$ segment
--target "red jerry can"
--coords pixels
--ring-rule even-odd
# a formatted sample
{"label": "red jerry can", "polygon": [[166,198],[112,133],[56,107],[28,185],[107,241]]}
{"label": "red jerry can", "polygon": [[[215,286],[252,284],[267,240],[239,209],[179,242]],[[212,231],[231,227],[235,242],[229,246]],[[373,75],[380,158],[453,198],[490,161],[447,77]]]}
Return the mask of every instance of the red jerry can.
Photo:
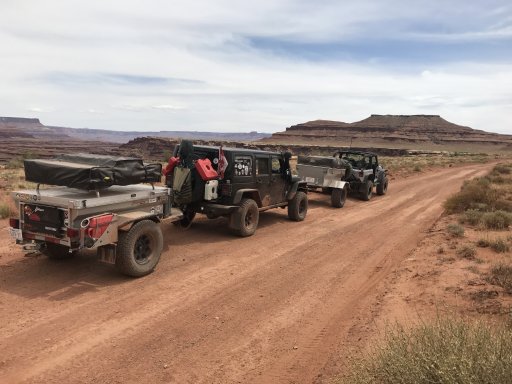
{"label": "red jerry can", "polygon": [[217,173],[213,168],[211,163],[209,159],[200,159],[196,161],[195,166],[196,169],[200,175],[202,179],[202,180],[206,181],[215,179],[219,178]]}

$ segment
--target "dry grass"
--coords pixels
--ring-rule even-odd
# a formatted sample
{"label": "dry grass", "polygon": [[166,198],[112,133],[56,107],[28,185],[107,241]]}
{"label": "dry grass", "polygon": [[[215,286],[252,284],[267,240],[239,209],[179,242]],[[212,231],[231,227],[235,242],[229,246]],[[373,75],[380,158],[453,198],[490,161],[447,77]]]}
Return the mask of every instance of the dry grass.
{"label": "dry grass", "polygon": [[455,237],[463,237],[465,232],[464,227],[458,224],[452,223],[447,226],[447,229],[448,233]]}
{"label": "dry grass", "polygon": [[340,384],[384,384],[479,383],[505,384],[510,382],[512,375],[512,329],[507,327],[498,327],[487,325],[481,322],[471,323],[456,319],[438,319],[434,324],[423,324],[416,328],[408,330],[399,326],[387,331],[384,343],[374,348],[359,360],[354,362],[352,372],[336,381]]}
{"label": "dry grass", "polygon": [[498,263],[491,268],[488,275],[486,279],[489,283],[502,287],[507,293],[512,294],[512,265],[502,263]]}

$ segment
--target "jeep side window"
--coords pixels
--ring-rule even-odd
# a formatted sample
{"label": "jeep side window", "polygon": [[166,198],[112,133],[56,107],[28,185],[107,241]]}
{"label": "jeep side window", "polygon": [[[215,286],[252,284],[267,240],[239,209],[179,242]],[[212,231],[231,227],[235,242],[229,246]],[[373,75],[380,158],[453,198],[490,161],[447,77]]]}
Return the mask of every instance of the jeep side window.
{"label": "jeep side window", "polygon": [[256,174],[259,175],[267,175],[269,174],[269,170],[268,157],[264,157],[262,158],[260,157],[256,159]]}
{"label": "jeep side window", "polygon": [[234,163],[233,168],[235,177],[236,176],[251,176],[252,174],[252,158],[249,156],[236,156],[234,159]]}
{"label": "jeep side window", "polygon": [[275,156],[272,156],[271,159],[271,168],[272,174],[279,174],[281,170],[281,164],[279,158]]}

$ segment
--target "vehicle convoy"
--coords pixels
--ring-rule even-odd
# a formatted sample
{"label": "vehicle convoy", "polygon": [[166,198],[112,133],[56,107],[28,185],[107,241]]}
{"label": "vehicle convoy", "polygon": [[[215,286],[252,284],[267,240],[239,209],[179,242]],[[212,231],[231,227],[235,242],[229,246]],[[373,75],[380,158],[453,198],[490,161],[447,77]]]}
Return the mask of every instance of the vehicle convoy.
{"label": "vehicle convoy", "polygon": [[306,182],[309,190],[315,192],[320,191],[331,194],[331,205],[337,208],[341,208],[344,206],[349,188],[349,182],[345,180],[351,175],[351,164],[337,157],[307,156],[298,156],[297,166],[296,166],[298,174],[302,181]]}
{"label": "vehicle convoy", "polygon": [[387,193],[388,185],[388,181],[387,170],[379,164],[377,154],[370,152],[344,150],[333,153],[333,157],[350,164],[351,169],[345,180],[349,182],[350,187],[349,192],[357,194],[364,200],[367,201],[371,199],[375,187],[376,191],[378,195],[383,195]]}
{"label": "vehicle convoy", "polygon": [[[101,260],[115,265],[120,272],[130,276],[139,277],[151,273],[159,261],[163,246],[163,237],[159,222],[168,221],[188,227],[196,213],[204,213],[210,218],[225,216],[229,218],[229,226],[242,237],[252,235],[258,226],[259,212],[276,207],[287,208],[289,218],[296,221],[304,220],[307,212],[307,187],[298,177],[291,175],[289,161],[291,155],[265,151],[192,146],[190,142],[185,141],[176,149],[179,159],[173,158],[165,172],[167,187],[155,187],[154,183],[159,182],[162,174],[162,164],[144,164],[142,159],[81,154],[60,156],[52,160],[29,159],[24,161],[26,181],[37,183],[36,189],[15,191],[11,194],[17,206],[18,216],[10,219],[10,235],[28,251],[38,251],[53,259],[67,258],[84,249],[96,250]],[[40,188],[41,184],[52,186],[48,188]]]}
{"label": "vehicle convoy", "polygon": [[195,146],[184,140],[175,150],[167,171],[167,185],[171,187],[173,205],[179,207],[183,212],[184,217],[180,223],[186,227],[190,225],[196,213],[201,213],[212,219],[223,216],[229,218],[229,227],[239,236],[250,236],[257,230],[260,212],[274,208],[287,208],[289,219],[300,222],[306,217],[308,205],[306,183],[291,174],[289,161],[292,154],[249,149]]}
{"label": "vehicle convoy", "polygon": [[[150,273],[158,263],[163,246],[163,237],[159,223],[163,220],[180,220],[183,216],[180,210],[170,206],[170,192],[168,188],[137,184],[145,182],[152,183],[160,181],[162,164],[144,164],[141,159],[79,154],[75,155],[64,155],[55,160],[24,160],[26,180],[38,183],[37,189],[16,191],[12,194],[18,209],[18,217],[10,219],[10,233],[27,250],[36,250],[51,258],[59,259],[69,257],[83,249],[96,250],[102,260],[115,265],[119,271],[127,275],[137,277]],[[42,183],[57,186],[46,189],[39,189]]]}

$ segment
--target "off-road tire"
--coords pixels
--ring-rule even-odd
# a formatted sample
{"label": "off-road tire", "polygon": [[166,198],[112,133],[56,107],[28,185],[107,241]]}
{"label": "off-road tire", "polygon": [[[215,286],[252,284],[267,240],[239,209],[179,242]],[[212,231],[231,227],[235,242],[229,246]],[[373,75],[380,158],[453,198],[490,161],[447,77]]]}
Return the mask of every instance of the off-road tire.
{"label": "off-road tire", "polygon": [[54,243],[46,242],[44,246],[41,248],[40,252],[44,255],[53,260],[61,260],[68,259],[76,255],[77,251],[69,252],[69,248],[63,245]]}
{"label": "off-road tire", "polygon": [[119,233],[119,239],[117,247],[116,258],[115,264],[118,271],[128,276],[137,277],[145,276],[153,271],[159,261],[163,247],[163,238],[160,225],[150,220],[142,220],[133,225],[129,231]]}
{"label": "off-road tire", "polygon": [[233,213],[231,218],[232,222],[231,228],[235,231],[236,234],[242,237],[246,237],[250,236],[254,234],[257,228],[259,221],[259,212],[257,203],[253,199],[247,198],[243,198],[241,202],[237,211]]}
{"label": "off-road tire", "polygon": [[308,203],[307,194],[302,191],[297,191],[293,199],[289,201],[288,208],[288,216],[290,220],[297,221],[303,221],[306,216],[308,207]]}
{"label": "off-road tire", "polygon": [[377,185],[376,190],[378,195],[384,195],[387,193],[388,185],[388,179],[387,177],[383,177],[382,180],[379,180],[379,184]]}
{"label": "off-road tire", "polygon": [[331,205],[336,208],[341,208],[344,206],[347,196],[347,188],[333,188],[331,195]]}
{"label": "off-road tire", "polygon": [[373,182],[370,180],[369,180],[364,184],[365,186],[365,188],[361,194],[362,198],[362,200],[367,201],[368,201],[371,199],[373,192]]}

